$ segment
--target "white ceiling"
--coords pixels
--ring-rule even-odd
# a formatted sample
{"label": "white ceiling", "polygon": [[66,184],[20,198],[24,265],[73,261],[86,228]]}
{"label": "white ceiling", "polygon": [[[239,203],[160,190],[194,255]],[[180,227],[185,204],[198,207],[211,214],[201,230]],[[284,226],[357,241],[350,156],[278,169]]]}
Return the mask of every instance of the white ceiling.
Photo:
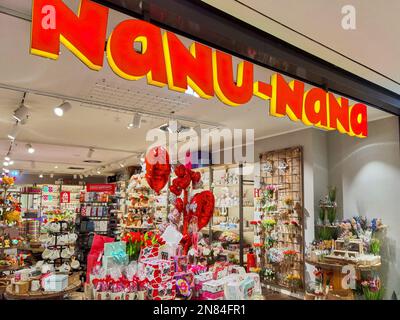
{"label": "white ceiling", "polygon": [[[400,1],[396,0],[375,1],[357,0],[301,0],[261,0],[201,0],[227,13],[302,49],[353,73],[400,94],[400,45],[398,38],[400,31],[400,22],[399,18],[400,6]],[[346,30],[342,28],[341,21],[344,16],[341,11],[344,5],[351,5],[355,8],[356,18],[356,30]]]}
{"label": "white ceiling", "polygon": [[[85,163],[89,146],[96,149],[91,159],[103,161],[101,166],[113,164],[101,173],[114,172],[121,161],[126,159],[126,164],[138,163],[138,155],[148,147],[150,143],[145,141],[147,131],[166,122],[166,118],[150,116],[144,117],[145,121],[140,129],[126,129],[134,114],[125,110],[130,109],[150,111],[155,114],[175,112],[176,116],[194,120],[183,122],[191,127],[198,121],[210,122],[222,127],[245,129],[253,127],[257,139],[303,129],[303,124],[283,118],[268,117],[268,103],[255,97],[246,105],[234,108],[226,106],[216,99],[206,100],[152,86],[146,84],[145,79],[131,82],[120,78],[112,72],[105,59],[103,69],[98,72],[90,70],[65,48],[61,47],[61,55],[57,61],[37,57],[29,54],[30,37],[30,22],[0,13],[0,38],[2,42],[0,49],[0,84],[90,100],[96,103],[87,104],[71,101],[73,108],[61,118],[54,116],[53,107],[63,102],[59,99],[28,93],[24,103],[30,108],[31,117],[27,123],[21,127],[13,150],[14,168],[33,172],[78,173],[83,171],[67,169],[72,166],[83,167],[85,172],[101,165]],[[7,136],[13,125],[12,113],[21,102],[23,93],[0,88],[0,155],[5,155],[9,146]],[[21,1],[1,0],[0,5],[29,15],[31,1]],[[127,17],[115,12],[110,12],[109,33],[116,24]],[[272,72],[255,66],[255,77],[259,80],[268,80]],[[388,115],[373,108],[368,109],[370,121]],[[26,143],[32,143],[37,151],[32,155],[28,154],[25,147]],[[113,104],[117,111],[102,107],[95,104]],[[33,169],[31,161],[36,161]],[[185,39],[185,43],[191,43]]]}

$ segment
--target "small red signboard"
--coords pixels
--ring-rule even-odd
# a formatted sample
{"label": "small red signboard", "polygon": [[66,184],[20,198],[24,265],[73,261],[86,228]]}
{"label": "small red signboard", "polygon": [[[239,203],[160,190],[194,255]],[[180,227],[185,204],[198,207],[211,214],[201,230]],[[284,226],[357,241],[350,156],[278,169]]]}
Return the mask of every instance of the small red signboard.
{"label": "small red signboard", "polygon": [[60,194],[60,203],[70,203],[70,192],[68,191],[62,191]]}
{"label": "small red signboard", "polygon": [[115,194],[116,186],[115,184],[87,184],[86,187],[86,191],[89,192],[102,192],[110,194]]}

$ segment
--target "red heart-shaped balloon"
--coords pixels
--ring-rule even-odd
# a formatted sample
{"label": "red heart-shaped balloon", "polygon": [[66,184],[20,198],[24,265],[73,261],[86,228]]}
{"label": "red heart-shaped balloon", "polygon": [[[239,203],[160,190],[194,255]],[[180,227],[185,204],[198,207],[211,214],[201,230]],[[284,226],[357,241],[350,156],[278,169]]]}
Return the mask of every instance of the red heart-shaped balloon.
{"label": "red heart-shaped balloon", "polygon": [[183,200],[181,198],[177,198],[175,204],[175,208],[179,211],[177,212],[182,213],[184,206]]}
{"label": "red heart-shaped balloon", "polygon": [[179,178],[175,178],[174,181],[176,181],[176,185],[182,189],[186,189],[190,184],[191,182],[191,178],[189,173],[186,173],[183,177]]}
{"label": "red heart-shaped balloon", "polygon": [[191,179],[193,184],[195,184],[199,183],[200,179],[201,181],[201,176],[200,172],[196,172],[192,171],[191,174]]}
{"label": "red heart-shaped balloon", "polygon": [[195,194],[191,201],[191,206],[196,205],[194,210],[193,215],[197,216],[198,222],[198,232],[207,225],[212,216],[214,211],[215,199],[213,194],[210,190],[206,190],[199,193]]}
{"label": "red heart-shaped balloon", "polygon": [[169,188],[171,192],[177,196],[180,196],[182,192],[182,189],[175,184],[171,184]]}
{"label": "red heart-shaped balloon", "polygon": [[186,174],[186,170],[185,166],[181,164],[176,167],[174,171],[177,177],[182,177]]}
{"label": "red heart-shaped balloon", "polygon": [[146,168],[146,173],[145,177],[150,187],[157,193],[158,193],[164,188],[168,181],[171,169],[169,155],[166,149],[160,146],[158,146],[153,148],[148,151],[145,158]]}

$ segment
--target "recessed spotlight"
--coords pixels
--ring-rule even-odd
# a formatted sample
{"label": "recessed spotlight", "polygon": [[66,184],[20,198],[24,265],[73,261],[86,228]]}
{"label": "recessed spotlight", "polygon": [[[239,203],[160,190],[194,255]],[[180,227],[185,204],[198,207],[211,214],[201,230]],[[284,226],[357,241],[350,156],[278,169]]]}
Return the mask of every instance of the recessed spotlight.
{"label": "recessed spotlight", "polygon": [[10,161],[11,160],[9,156],[5,156],[4,159],[6,161]]}
{"label": "recessed spotlight", "polygon": [[99,169],[95,172],[97,172],[97,174],[101,174],[101,171]]}
{"label": "recessed spotlight", "polygon": [[35,150],[31,144],[29,142],[27,145],[26,143],[26,148],[28,152],[28,153],[32,154],[36,151]]}
{"label": "recessed spotlight", "polygon": [[4,161],[3,164],[5,166],[9,166],[9,162],[8,161]]}
{"label": "recessed spotlight", "polygon": [[39,178],[43,178],[43,174],[39,174]]}
{"label": "recessed spotlight", "polygon": [[72,108],[71,104],[68,102],[63,102],[62,104],[54,108],[54,112],[56,116],[61,117],[69,110]]}
{"label": "recessed spotlight", "polygon": [[18,133],[19,129],[18,123],[14,124],[14,125],[11,131],[8,135],[8,138],[12,140],[16,140],[15,139]]}
{"label": "recessed spotlight", "polygon": [[8,163],[10,164],[8,165],[13,165],[14,163],[13,159],[12,161],[11,159]]}
{"label": "recessed spotlight", "polygon": [[13,118],[19,122],[24,123],[28,118],[30,114],[29,112],[29,108],[28,108],[23,104],[22,104],[14,111],[13,116]]}
{"label": "recessed spotlight", "polygon": [[56,169],[58,169],[58,166],[56,165],[53,167]]}

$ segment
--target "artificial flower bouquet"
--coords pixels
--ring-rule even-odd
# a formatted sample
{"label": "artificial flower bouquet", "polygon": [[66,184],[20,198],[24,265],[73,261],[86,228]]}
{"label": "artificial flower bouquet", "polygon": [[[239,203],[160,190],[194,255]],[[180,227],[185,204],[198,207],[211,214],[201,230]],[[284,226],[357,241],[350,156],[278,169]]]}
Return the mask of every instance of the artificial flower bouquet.
{"label": "artificial flower bouquet", "polygon": [[293,263],[295,260],[297,255],[297,251],[289,249],[284,251],[283,252],[283,253],[285,261],[290,262],[288,263]]}
{"label": "artificial flower bouquet", "polygon": [[152,231],[149,231],[144,234],[139,259],[141,261],[147,259],[151,259],[158,258],[160,254],[160,247],[164,245],[165,245],[166,241],[158,234]]}
{"label": "artificial flower bouquet", "polygon": [[144,243],[144,236],[139,232],[128,232],[122,237],[122,241],[126,242],[126,252],[128,256],[130,261],[138,260],[140,253],[141,248],[143,243]]}
{"label": "artificial flower bouquet", "polygon": [[370,279],[362,281],[361,284],[362,289],[364,296],[366,300],[381,300],[383,299],[384,289],[378,276],[373,278],[374,279]]}

